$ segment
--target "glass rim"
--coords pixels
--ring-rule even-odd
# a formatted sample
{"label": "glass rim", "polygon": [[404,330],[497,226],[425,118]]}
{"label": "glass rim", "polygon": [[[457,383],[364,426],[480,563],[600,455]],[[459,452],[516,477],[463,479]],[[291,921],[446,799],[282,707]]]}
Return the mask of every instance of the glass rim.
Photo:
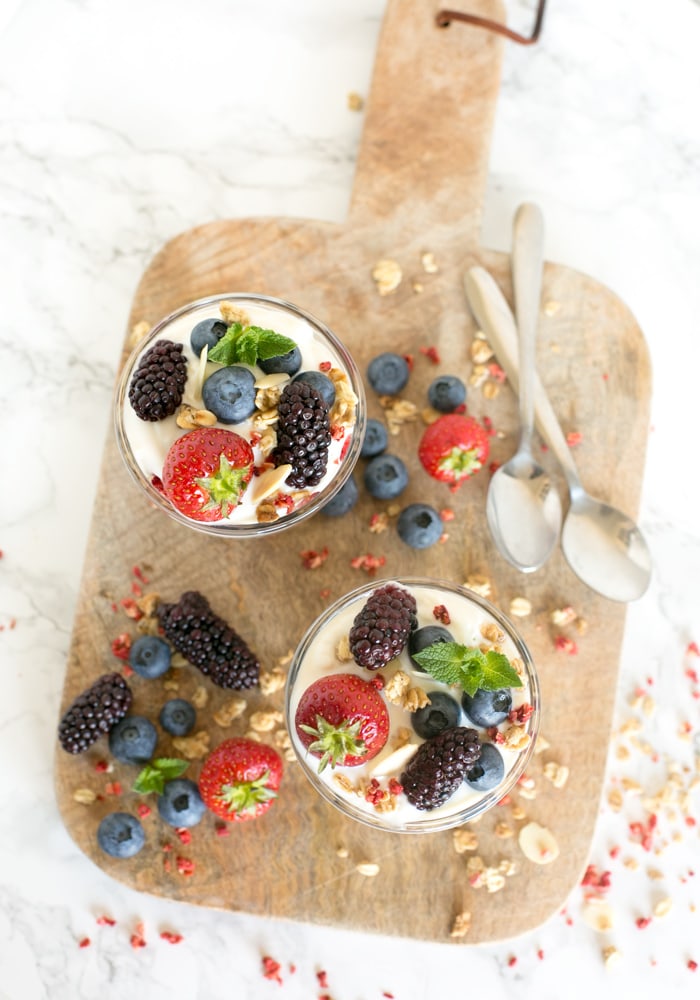
{"label": "glass rim", "polygon": [[[295,650],[288,672],[285,693],[284,716],[295,757],[307,779],[322,797],[346,816],[372,828],[391,834],[423,834],[443,831],[460,826],[487,812],[512,790],[524,772],[533,755],[540,724],[541,711],[539,679],[534,661],[528,647],[514,623],[499,609],[488,600],[465,586],[442,578],[400,575],[371,580],[341,596],[316,617],[303,634]],[[389,583],[407,587],[428,587],[447,590],[471,601],[487,613],[502,627],[513,643],[524,666],[530,693],[528,700],[533,709],[528,728],[530,741],[502,782],[494,789],[463,809],[433,819],[417,819],[400,826],[393,826],[383,823],[380,817],[353,805],[348,799],[339,794],[327,783],[318,779],[318,775],[307,757],[298,751],[291,715],[291,705],[294,682],[308,648],[326,623],[359,598]]]}
{"label": "glass rim", "polygon": [[[318,512],[335,496],[351,476],[360,453],[366,420],[366,402],[363,381],[356,363],[347,348],[332,330],[314,315],[293,303],[281,298],[253,292],[231,292],[202,297],[177,308],[158,321],[129,353],[116,380],[112,403],[113,425],[118,449],[129,475],[150,502],[176,521],[202,533],[218,537],[237,538],[261,537],[282,531]],[[165,328],[180,317],[223,301],[244,301],[260,303],[292,313],[309,324],[330,343],[346,367],[354,392],[358,399],[355,421],[350,446],[337,473],[329,484],[302,506],[270,522],[241,523],[196,521],[179,512],[146,477],[137,463],[123,424],[123,409],[128,391],[128,386],[136,361]]]}

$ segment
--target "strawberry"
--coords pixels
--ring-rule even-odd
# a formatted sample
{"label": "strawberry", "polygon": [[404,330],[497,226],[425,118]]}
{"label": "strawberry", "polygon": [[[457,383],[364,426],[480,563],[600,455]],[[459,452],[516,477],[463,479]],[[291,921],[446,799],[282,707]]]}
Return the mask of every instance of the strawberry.
{"label": "strawberry", "polygon": [[253,474],[254,457],[252,449],[246,440],[234,432],[219,428],[200,427],[179,437],[170,448],[165,460],[162,477],[163,489],[170,502],[183,514],[198,521],[214,521],[226,517],[239,502]]}
{"label": "strawberry", "polygon": [[489,452],[489,437],[484,427],[471,417],[455,414],[448,414],[440,417],[426,428],[419,444],[418,457],[426,471],[434,478],[449,483],[451,491],[456,491],[464,481],[476,473],[486,462]]}
{"label": "strawberry", "polygon": [[353,674],[344,673],[320,677],[303,692],[295,714],[295,726],[299,739],[312,755],[319,758],[318,773],[322,772],[327,765],[357,766],[373,758],[386,744],[389,733],[389,718],[387,708],[375,684]]}
{"label": "strawberry", "polygon": [[269,809],[275,800],[280,784],[283,766],[281,758],[277,751],[268,745],[241,737],[227,739],[208,754],[204,761],[198,783],[200,795],[207,807],[214,813],[225,820],[239,822],[257,818]]}

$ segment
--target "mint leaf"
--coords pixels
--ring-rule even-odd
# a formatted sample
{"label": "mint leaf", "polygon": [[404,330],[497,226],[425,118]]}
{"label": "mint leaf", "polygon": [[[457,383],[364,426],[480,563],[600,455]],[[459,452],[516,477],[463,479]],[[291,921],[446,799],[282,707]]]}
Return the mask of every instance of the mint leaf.
{"label": "mint leaf", "polygon": [[243,328],[240,323],[233,323],[228,328],[226,332],[216,345],[208,351],[207,360],[212,361],[227,366],[236,363],[236,343],[242,332]]}
{"label": "mint leaf", "polygon": [[253,332],[257,335],[257,358],[263,360],[283,355],[288,353],[293,350],[296,345],[295,341],[288,337],[269,329],[263,329],[256,327],[249,327],[246,333]]}
{"label": "mint leaf", "polygon": [[264,360],[286,354],[293,350],[296,345],[294,340],[275,331],[254,326],[242,327],[241,323],[232,323],[221,340],[208,352],[208,360],[227,366],[240,363],[252,366],[259,360]]}
{"label": "mint leaf", "polygon": [[450,685],[458,684],[472,697],[477,689],[494,690],[504,687],[522,687],[522,681],[504,654],[490,651],[485,654],[476,647],[470,647],[454,642],[441,643],[437,642],[418,653],[413,654],[415,659],[425,671],[437,680]]}
{"label": "mint leaf", "polygon": [[134,782],[133,790],[141,794],[147,794],[151,792],[162,794],[166,782],[178,777],[186,770],[189,765],[187,761],[175,758],[159,758],[145,765]]}
{"label": "mint leaf", "polygon": [[483,682],[480,686],[488,690],[495,690],[508,687],[523,687],[523,681],[512,666],[505,654],[491,650],[486,653],[483,671]]}

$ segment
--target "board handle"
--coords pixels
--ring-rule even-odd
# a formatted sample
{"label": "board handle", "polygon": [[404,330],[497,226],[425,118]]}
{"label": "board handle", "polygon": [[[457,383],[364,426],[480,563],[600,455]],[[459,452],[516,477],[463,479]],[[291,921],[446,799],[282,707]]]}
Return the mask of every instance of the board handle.
{"label": "board handle", "polygon": [[[355,226],[384,220],[400,230],[408,226],[459,223],[476,237],[479,230],[488,169],[490,140],[500,82],[503,38],[481,29],[456,23],[440,28],[435,18],[442,5],[438,0],[388,0],[379,40],[359,152],[348,220]],[[505,17],[501,0],[464,0],[472,13],[502,21]],[[405,212],[405,204],[410,202],[411,212]]]}

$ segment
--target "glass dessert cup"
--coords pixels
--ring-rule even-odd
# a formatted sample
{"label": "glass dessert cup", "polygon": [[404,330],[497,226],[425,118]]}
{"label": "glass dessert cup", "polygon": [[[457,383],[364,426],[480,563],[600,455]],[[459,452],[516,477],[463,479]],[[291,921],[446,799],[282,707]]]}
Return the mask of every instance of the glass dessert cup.
{"label": "glass dessert cup", "polygon": [[[366,407],[362,379],[353,358],[338,338],[319,320],[291,303],[268,296],[244,293],[231,293],[202,298],[175,311],[158,322],[131,353],[118,380],[114,396],[113,415],[117,445],[128,472],[147,499],[174,520],[196,530],[221,537],[242,538],[268,535],[288,528],[320,511],[338,492],[350,477],[359,456],[366,422]],[[333,379],[336,391],[335,402],[329,409],[331,435],[326,472],[318,484],[303,489],[280,482],[273,493],[265,495],[264,472],[271,472],[267,428],[276,428],[273,398],[256,395],[256,411],[236,424],[209,417],[206,426],[224,429],[244,438],[253,447],[255,471],[236,506],[223,518],[216,520],[198,520],[177,509],[163,490],[163,465],[171,443],[196,427],[178,425],[179,412],[156,421],[140,419],[129,401],[129,390],[135,372],[144,354],[158,342],[166,339],[183,344],[183,356],[187,361],[187,379],[181,404],[198,414],[208,411],[202,399],[202,382],[224,366],[200,359],[189,344],[191,331],[200,321],[217,319],[227,326],[233,319],[222,319],[222,310],[226,316],[244,314],[251,328],[269,329],[294,340],[302,354],[297,374],[307,371],[326,373]],[[236,361],[235,365],[247,367],[255,378],[255,393],[259,392],[257,381],[276,382],[282,390],[293,376],[277,372],[265,375],[258,360],[251,364]],[[265,518],[256,508],[265,499]]]}
{"label": "glass dessert cup", "polygon": [[[371,582],[341,597],[313,622],[299,643],[290,666],[285,697],[286,721],[295,753],[302,770],[317,792],[346,816],[374,828],[397,833],[431,833],[456,827],[476,818],[494,806],[516,785],[533,753],[540,720],[540,694],[536,670],[529,651],[512,623],[493,605],[468,589],[450,582],[423,577],[408,577]],[[411,660],[408,641],[399,655],[377,671],[356,664],[346,641],[356,616],[372,593],[390,583],[410,592],[416,599],[418,628],[445,625],[453,641],[468,647],[492,648],[505,654],[519,676],[523,686],[509,688],[512,700],[507,716],[497,725],[478,724],[464,711],[461,687],[445,685],[417,667]],[[414,729],[406,695],[396,700],[395,674],[400,671],[407,676],[410,689],[448,693],[459,705],[459,719],[451,724],[476,730],[481,744],[494,743],[504,763],[503,777],[489,790],[476,790],[464,780],[444,804],[422,811],[410,803],[400,788],[403,771],[423,738]],[[377,677],[389,716],[389,737],[383,748],[370,760],[355,766],[327,765],[319,774],[319,759],[304,743],[295,723],[303,694],[318,677],[349,673],[370,681]]]}

